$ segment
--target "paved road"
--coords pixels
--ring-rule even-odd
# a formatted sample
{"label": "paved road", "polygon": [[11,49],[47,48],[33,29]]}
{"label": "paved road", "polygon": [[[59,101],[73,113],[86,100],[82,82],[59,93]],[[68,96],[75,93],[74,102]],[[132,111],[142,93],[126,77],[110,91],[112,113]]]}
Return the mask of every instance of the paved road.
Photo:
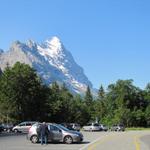
{"label": "paved road", "polygon": [[145,136],[144,136],[140,138],[142,142],[143,142],[148,146],[149,150],[150,150],[150,134]]}
{"label": "paved road", "polygon": [[33,144],[29,141],[26,140],[26,136],[22,134],[13,135],[15,134],[7,135],[1,134],[0,137],[0,150],[48,150],[150,150],[149,145],[150,147],[150,131],[130,131],[126,132],[83,132],[84,137],[84,141],[83,143],[75,144],[70,144],[70,145],[59,143],[60,144],[49,143],[48,145],[44,145],[42,146],[39,144]]}
{"label": "paved road", "polygon": [[119,132],[115,133],[111,132],[110,134],[107,134],[102,137],[101,137],[95,141],[87,147],[85,148],[88,150],[150,150],[149,144],[150,142],[150,138],[148,140],[148,138],[150,135],[150,131],[129,131],[125,132]]}

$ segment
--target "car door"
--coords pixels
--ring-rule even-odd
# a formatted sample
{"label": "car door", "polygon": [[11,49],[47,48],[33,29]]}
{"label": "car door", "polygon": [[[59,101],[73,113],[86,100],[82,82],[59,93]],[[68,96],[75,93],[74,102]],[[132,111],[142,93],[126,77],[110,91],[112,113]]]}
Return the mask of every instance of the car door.
{"label": "car door", "polygon": [[26,126],[24,127],[24,131],[23,132],[27,133],[32,125],[32,123],[30,122],[26,122]]}
{"label": "car door", "polygon": [[62,139],[62,130],[57,127],[54,125],[50,125],[50,129],[51,141],[61,141]]}
{"label": "car door", "polygon": [[85,126],[84,127],[85,132],[86,131],[90,131],[91,129],[91,124],[89,123]]}
{"label": "car door", "polygon": [[93,130],[98,131],[100,130],[99,124],[95,123],[93,125]]}
{"label": "car door", "polygon": [[22,122],[24,123],[20,123],[19,126],[18,131],[24,132],[26,126],[26,122]]}

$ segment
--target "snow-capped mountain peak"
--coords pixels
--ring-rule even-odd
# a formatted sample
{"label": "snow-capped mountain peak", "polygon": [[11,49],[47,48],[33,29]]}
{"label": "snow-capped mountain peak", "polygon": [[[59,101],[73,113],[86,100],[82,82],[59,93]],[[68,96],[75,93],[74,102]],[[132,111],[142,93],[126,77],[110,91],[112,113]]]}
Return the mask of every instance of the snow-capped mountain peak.
{"label": "snow-capped mountain peak", "polygon": [[30,39],[30,40],[27,41],[27,45],[31,48],[36,47],[37,46],[36,42]]}
{"label": "snow-capped mountain peak", "polygon": [[50,50],[51,56],[57,55],[58,57],[62,52],[62,44],[59,38],[55,36],[54,37],[50,38],[52,39],[46,40],[45,44],[46,42],[45,46],[46,44],[47,48],[49,48],[51,51]]}
{"label": "snow-capped mountain peak", "polygon": [[76,93],[83,93],[86,91],[87,85],[91,87],[92,89],[92,85],[84,73],[83,69],[76,63],[73,57],[70,52],[66,49],[61,41],[58,37],[55,36],[48,40],[47,40],[41,44],[38,44],[32,40],[29,40],[26,44],[19,42],[15,43],[17,44],[12,44],[12,47],[11,47],[9,52],[1,55],[0,59],[1,65],[0,63],[0,68],[4,69],[6,66],[7,62],[11,64],[11,65],[15,64],[15,62],[19,61],[28,64],[34,68],[41,77],[47,84],[51,84],[52,82],[56,81],[60,83],[65,83],[68,88],[72,91]]}

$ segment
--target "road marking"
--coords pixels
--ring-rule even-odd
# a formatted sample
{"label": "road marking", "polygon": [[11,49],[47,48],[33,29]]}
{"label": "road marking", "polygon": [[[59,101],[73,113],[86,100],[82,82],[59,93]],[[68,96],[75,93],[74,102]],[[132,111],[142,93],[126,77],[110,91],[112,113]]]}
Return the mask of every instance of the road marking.
{"label": "road marking", "polygon": [[103,143],[111,139],[115,136],[117,135],[111,135],[109,136],[105,136],[102,140],[98,140],[98,141],[94,143],[89,146],[88,150],[94,150],[92,149],[96,148],[97,145],[101,143]]}
{"label": "road marking", "polygon": [[103,138],[109,135],[105,135],[105,136],[100,137],[95,140],[92,142],[79,149],[79,150],[83,150],[90,146],[91,145],[97,142]]}
{"label": "road marking", "polygon": [[104,135],[106,136],[102,136],[98,138],[92,142],[79,149],[79,150],[83,150],[87,148],[89,149],[87,150],[91,150],[96,147],[99,143],[103,143],[107,140],[112,138],[116,135]]}
{"label": "road marking", "polygon": [[[118,135],[114,134],[112,135],[106,135],[98,138],[92,142],[79,149],[80,150],[84,150],[85,149],[90,150],[94,150],[98,144],[103,143],[113,138],[113,137],[119,135],[117,134]],[[139,138],[141,136],[134,136],[134,140],[135,150],[141,150]]]}
{"label": "road marking", "polygon": [[134,137],[134,142],[136,150],[140,150],[140,148],[139,137],[137,136]]}

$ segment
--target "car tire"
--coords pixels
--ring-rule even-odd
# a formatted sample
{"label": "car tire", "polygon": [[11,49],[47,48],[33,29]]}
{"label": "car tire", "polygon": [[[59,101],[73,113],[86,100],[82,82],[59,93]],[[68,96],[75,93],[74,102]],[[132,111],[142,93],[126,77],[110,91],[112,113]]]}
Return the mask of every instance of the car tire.
{"label": "car tire", "polygon": [[88,130],[91,132],[95,131],[91,128]]}
{"label": "car tire", "polygon": [[73,143],[73,140],[71,136],[65,136],[64,139],[64,143],[69,144]]}
{"label": "car tire", "polygon": [[35,142],[36,144],[39,140],[37,135],[33,135],[31,138],[31,142],[35,144]]}
{"label": "car tire", "polygon": [[16,129],[14,129],[14,132],[16,133],[20,132]]}
{"label": "car tire", "polygon": [[10,133],[11,129],[7,129],[7,132]]}

